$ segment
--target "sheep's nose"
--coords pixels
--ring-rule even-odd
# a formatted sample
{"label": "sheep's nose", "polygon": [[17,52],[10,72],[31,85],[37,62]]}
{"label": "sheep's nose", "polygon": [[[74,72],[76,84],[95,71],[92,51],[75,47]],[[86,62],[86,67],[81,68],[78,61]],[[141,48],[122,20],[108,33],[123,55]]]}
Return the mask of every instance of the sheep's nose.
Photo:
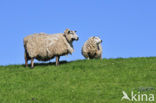
{"label": "sheep's nose", "polygon": [[102,40],[101,41],[102,43]]}
{"label": "sheep's nose", "polygon": [[77,37],[77,40],[79,40],[79,37]]}

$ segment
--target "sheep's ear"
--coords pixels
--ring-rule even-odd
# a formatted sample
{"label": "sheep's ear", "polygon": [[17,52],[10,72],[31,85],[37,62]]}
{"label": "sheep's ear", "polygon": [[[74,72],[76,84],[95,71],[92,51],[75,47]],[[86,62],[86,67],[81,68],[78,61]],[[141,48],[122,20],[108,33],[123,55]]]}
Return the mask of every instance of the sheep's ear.
{"label": "sheep's ear", "polygon": [[69,28],[68,30],[67,28],[64,32],[64,34],[68,34],[68,32],[70,32]]}

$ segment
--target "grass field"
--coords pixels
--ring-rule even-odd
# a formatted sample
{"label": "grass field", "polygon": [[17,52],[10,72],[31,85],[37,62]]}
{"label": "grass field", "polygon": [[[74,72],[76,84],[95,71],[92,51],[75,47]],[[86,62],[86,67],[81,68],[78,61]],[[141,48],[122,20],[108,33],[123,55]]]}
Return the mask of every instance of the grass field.
{"label": "grass field", "polygon": [[[121,58],[115,59],[91,60],[80,60],[67,63],[64,63],[57,67],[52,64],[40,64],[36,65],[34,69],[26,68],[22,65],[18,65],[0,66],[0,103],[136,103],[134,102],[125,100],[121,101],[122,95],[123,97],[122,90],[126,91],[129,95],[132,90],[137,93],[140,91],[140,93],[152,94],[156,95],[155,89],[156,87],[156,57],[150,57],[146,58],[142,57],[143,58],[129,58],[125,59]],[[148,103],[146,102],[140,102],[143,103]],[[155,102],[151,103],[156,103],[156,99]]]}

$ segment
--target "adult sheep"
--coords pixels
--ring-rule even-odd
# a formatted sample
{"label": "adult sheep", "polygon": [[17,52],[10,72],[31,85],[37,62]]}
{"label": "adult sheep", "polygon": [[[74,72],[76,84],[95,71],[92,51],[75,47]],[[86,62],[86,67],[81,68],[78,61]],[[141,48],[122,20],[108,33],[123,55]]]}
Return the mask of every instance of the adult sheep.
{"label": "adult sheep", "polygon": [[36,59],[40,61],[47,61],[55,57],[56,57],[56,65],[59,65],[59,60],[60,56],[63,56],[68,54],[72,54],[73,50],[74,52],[72,43],[74,40],[78,40],[79,38],[76,33],[76,31],[72,31],[68,29],[67,29],[63,32],[65,33],[59,33],[51,35],[45,34],[46,33],[33,34],[26,37],[24,39],[25,57],[25,65],[27,68],[28,64],[28,60],[31,60],[31,68],[35,67],[34,66],[34,59]]}
{"label": "adult sheep", "polygon": [[102,41],[99,37],[93,36],[94,37],[90,37],[84,44],[82,48],[82,54],[85,58],[89,59],[100,58],[102,59],[102,46],[101,45]]}

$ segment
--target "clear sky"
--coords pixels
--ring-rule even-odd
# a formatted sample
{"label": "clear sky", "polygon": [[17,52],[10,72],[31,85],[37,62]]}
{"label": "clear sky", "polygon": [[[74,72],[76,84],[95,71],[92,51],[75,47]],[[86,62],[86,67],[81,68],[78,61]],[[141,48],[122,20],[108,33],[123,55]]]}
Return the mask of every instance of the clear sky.
{"label": "clear sky", "polygon": [[152,56],[156,56],[156,0],[0,0],[0,61],[0,65],[16,64],[20,64],[24,63],[24,57],[23,38],[29,34],[42,32],[49,33],[57,33],[64,32],[65,29],[68,28],[72,30],[77,30],[77,34],[79,35],[79,41],[74,43],[75,52],[67,57],[62,57],[61,60],[68,60],[68,61],[80,59],[84,59],[81,53],[81,48],[86,40],[90,37],[95,35],[100,37],[103,41],[103,58],[132,57]]}

